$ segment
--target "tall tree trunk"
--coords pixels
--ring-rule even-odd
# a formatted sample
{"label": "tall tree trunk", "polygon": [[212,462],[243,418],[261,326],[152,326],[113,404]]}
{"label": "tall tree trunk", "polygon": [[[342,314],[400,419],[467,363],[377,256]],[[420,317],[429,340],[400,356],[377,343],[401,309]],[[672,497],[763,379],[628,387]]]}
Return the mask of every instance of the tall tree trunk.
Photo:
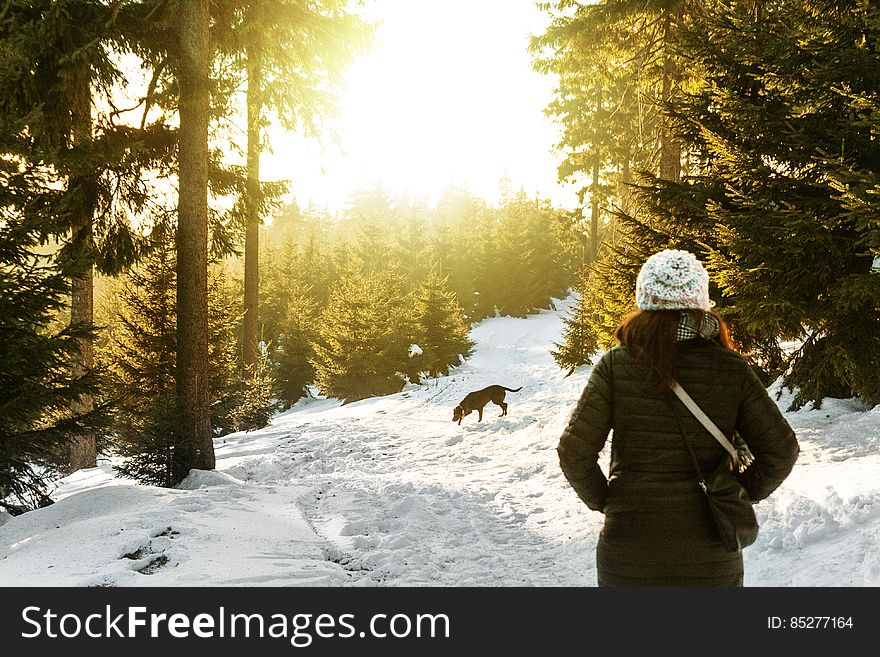
{"label": "tall tree trunk", "polygon": [[259,230],[261,221],[260,212],[260,129],[262,109],[262,60],[261,51],[258,45],[253,44],[248,47],[247,54],[248,85],[247,96],[247,119],[248,125],[246,209],[247,215],[246,224],[244,276],[244,328],[243,361],[246,366],[256,363],[258,359],[259,317]]}
{"label": "tall tree trunk", "polygon": [[[673,19],[681,17],[683,6],[680,2],[676,9],[663,9],[663,52],[662,99],[664,103],[668,102],[677,91],[680,74],[680,69],[673,53]],[[661,148],[659,174],[662,179],[673,181],[679,181],[681,173],[681,143],[674,133],[670,119],[664,116],[662,120],[661,133]]]}
{"label": "tall tree trunk", "polygon": [[180,93],[179,168],[179,199],[176,241],[177,255],[177,342],[176,377],[177,407],[177,444],[173,470],[175,481],[180,482],[192,468],[213,469],[215,464],[209,403],[207,297],[207,195],[208,163],[209,77],[209,0],[188,0],[181,4],[179,82]]}
{"label": "tall tree trunk", "polygon": [[591,192],[591,209],[590,232],[589,264],[595,263],[597,255],[599,242],[598,238],[600,205],[600,191],[599,187],[600,165],[601,156],[597,150],[594,156],[592,175]]}
{"label": "tall tree trunk", "polygon": [[631,207],[631,199],[632,191],[629,185],[632,183],[631,164],[631,156],[629,152],[625,156],[619,178],[620,183],[619,187],[620,207],[623,212],[629,214]]}
{"label": "tall tree trunk", "polygon": [[[94,288],[93,245],[92,223],[94,216],[93,194],[89,193],[93,182],[83,177],[71,180],[71,187],[82,193],[79,206],[81,216],[73,229],[72,238],[77,259],[81,259],[82,272],[71,279],[71,324],[93,324],[94,318],[93,292]],[[87,69],[76,79],[71,97],[72,135],[74,144],[79,145],[92,139],[91,90]],[[96,466],[96,438],[94,434],[84,434],[73,439],[68,449],[69,472]],[[84,375],[94,367],[94,345],[91,336],[79,340],[78,353],[73,357],[72,374],[77,377]],[[86,414],[94,408],[92,395],[82,395],[70,405],[74,414]]]}
{"label": "tall tree trunk", "polygon": [[[599,147],[594,147],[591,187],[591,209],[589,253],[589,264],[593,264],[596,260],[599,246],[598,235],[600,207],[600,177],[602,158],[602,152]],[[600,93],[596,101],[596,109],[597,115],[602,111],[602,98]]]}

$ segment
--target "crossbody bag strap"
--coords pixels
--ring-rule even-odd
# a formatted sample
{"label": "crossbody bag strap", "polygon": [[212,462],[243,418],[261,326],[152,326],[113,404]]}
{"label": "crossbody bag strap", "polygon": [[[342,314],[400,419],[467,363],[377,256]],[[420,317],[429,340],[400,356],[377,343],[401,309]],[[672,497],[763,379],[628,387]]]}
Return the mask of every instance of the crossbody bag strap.
{"label": "crossbody bag strap", "polygon": [[679,412],[672,400],[670,398],[669,402],[677,421],[682,439],[688,453],[697,476],[700,488],[705,492],[708,490],[705,482],[705,478],[699,465],[698,460],[692,448],[687,440],[683,423]]}
{"label": "crossbody bag strap", "polygon": [[702,410],[677,381],[673,380],[673,384],[672,389],[675,394],[693,415],[732,457],[734,463],[739,463],[740,459],[736,449],[734,447],[717,426]]}

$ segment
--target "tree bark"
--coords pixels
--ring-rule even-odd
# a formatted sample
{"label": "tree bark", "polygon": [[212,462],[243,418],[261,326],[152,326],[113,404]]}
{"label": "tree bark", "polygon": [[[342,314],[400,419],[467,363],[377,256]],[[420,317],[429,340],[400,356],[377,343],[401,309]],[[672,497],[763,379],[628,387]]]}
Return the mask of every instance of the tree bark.
{"label": "tree bark", "polygon": [[244,265],[244,295],[243,360],[245,367],[254,364],[258,359],[259,321],[259,231],[261,222],[260,211],[260,130],[262,107],[262,58],[259,46],[253,43],[247,50],[248,89],[247,94],[247,120],[248,124],[246,210],[245,260]]}
{"label": "tree bark", "polygon": [[592,172],[591,195],[590,245],[589,256],[589,263],[592,264],[596,261],[598,250],[598,237],[600,208],[599,187],[600,165],[601,157],[597,149],[594,159]]}
{"label": "tree bark", "polygon": [[[662,99],[663,103],[667,103],[677,91],[680,74],[680,70],[673,54],[672,38],[673,22],[673,11],[679,18],[683,9],[680,3],[677,9],[663,9],[663,56]],[[681,173],[681,143],[675,134],[669,118],[664,116],[662,120],[661,133],[661,147],[659,172],[660,178],[671,181],[679,181]]]}
{"label": "tree bark", "polygon": [[631,168],[631,156],[627,151],[622,167],[620,175],[620,200],[621,210],[625,213],[629,214],[631,207],[631,190],[630,185],[632,181]]}
{"label": "tree bark", "polygon": [[209,113],[209,0],[188,0],[180,4],[180,49],[179,78],[180,98],[178,227],[176,235],[177,263],[177,353],[176,367],[177,423],[176,449],[173,470],[175,481],[180,482],[192,468],[213,469],[215,464],[209,403],[207,296],[207,236],[208,127]]}
{"label": "tree bark", "polygon": [[[94,319],[94,271],[93,262],[94,254],[93,231],[94,207],[93,196],[89,191],[92,183],[83,176],[70,180],[70,187],[82,192],[79,209],[81,215],[73,230],[72,241],[82,272],[71,279],[71,325],[83,324],[92,326]],[[76,146],[92,140],[91,90],[87,69],[75,80],[70,99],[70,106],[72,122],[72,138]],[[73,439],[68,449],[69,473],[85,468],[96,467],[96,438],[94,434],[82,434]],[[72,373],[75,377],[83,376],[94,367],[94,346],[92,336],[79,339],[78,352],[73,356]],[[88,413],[95,407],[91,395],[82,395],[71,404],[71,411],[76,415]]]}

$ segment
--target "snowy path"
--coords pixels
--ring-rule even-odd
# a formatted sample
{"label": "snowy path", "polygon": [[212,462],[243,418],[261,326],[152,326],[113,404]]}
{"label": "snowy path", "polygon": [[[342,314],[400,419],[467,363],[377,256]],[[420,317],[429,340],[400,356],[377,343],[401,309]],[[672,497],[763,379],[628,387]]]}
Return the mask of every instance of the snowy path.
{"label": "snowy path", "polygon": [[[585,509],[561,476],[554,447],[590,371],[586,367],[565,379],[548,352],[563,330],[560,313],[547,311],[526,319],[501,317],[483,321],[471,333],[478,346],[473,356],[448,377],[392,395],[342,406],[334,400],[306,400],[258,432],[230,435],[217,441],[217,472],[195,472],[179,491],[142,487],[114,477],[108,465],[69,477],[56,494],[57,505],[0,523],[0,585],[438,585],[595,585],[594,548],[602,517]],[[757,507],[762,527],[758,542],[746,551],[746,585],[880,585],[880,456],[880,407],[865,413],[852,401],[829,400],[822,409],[788,414],[804,449],[792,477],[771,499]],[[451,421],[453,407],[469,392],[496,382],[522,391],[508,394],[509,415],[500,419],[498,406],[488,405],[481,424],[473,413],[459,426]]]}
{"label": "snowy path", "polygon": [[[427,585],[543,585],[590,582],[592,553],[584,539],[595,538],[600,519],[585,512],[559,472],[555,447],[570,408],[583,385],[586,373],[564,380],[549,354],[547,336],[560,333],[559,315],[549,312],[527,319],[497,318],[480,324],[472,333],[479,346],[473,357],[449,377],[387,397],[342,406],[321,400],[279,417],[272,423],[276,436],[239,437],[235,443],[218,448],[219,468],[243,481],[264,482],[291,481],[311,489],[300,504],[318,534],[328,541],[331,556],[345,567],[353,582]],[[459,426],[451,421],[452,410],[466,393],[493,383],[524,390],[508,394],[509,415],[500,419],[500,410],[490,403],[480,424],[473,413]],[[266,439],[288,441],[269,455],[251,456],[241,451],[246,445],[261,452]]]}

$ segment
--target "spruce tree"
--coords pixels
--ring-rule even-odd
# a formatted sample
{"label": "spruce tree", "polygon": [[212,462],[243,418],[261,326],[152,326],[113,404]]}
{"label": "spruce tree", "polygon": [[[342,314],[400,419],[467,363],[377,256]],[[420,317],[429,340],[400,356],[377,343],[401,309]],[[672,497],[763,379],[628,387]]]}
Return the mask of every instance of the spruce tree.
{"label": "spruce tree", "polygon": [[390,394],[401,390],[405,382],[404,374],[408,366],[409,335],[405,301],[399,281],[390,276],[355,269],[345,272],[332,289],[330,299],[320,318],[313,362],[316,383],[322,394],[349,402],[372,396]]}
{"label": "spruce tree", "polygon": [[232,418],[236,431],[248,431],[260,429],[269,424],[272,414],[276,409],[275,392],[276,384],[267,349],[261,345],[258,360],[243,367],[239,373],[238,385],[234,389],[237,394],[237,401]]}
{"label": "spruce tree", "polygon": [[435,214],[435,230],[433,236],[432,252],[443,271],[447,274],[450,288],[461,305],[465,318],[470,322],[477,321],[486,315],[482,309],[480,289],[481,285],[478,279],[477,270],[481,262],[476,249],[492,240],[494,233],[484,233],[487,223],[483,219],[489,217],[489,211],[484,200],[475,197],[466,190],[449,187],[438,202]]}
{"label": "spruce tree", "polygon": [[121,305],[115,317],[110,318],[109,345],[99,355],[112,372],[111,394],[116,400],[116,411],[114,415],[113,449],[124,461],[115,467],[122,474],[148,484],[170,487],[176,483],[172,467],[177,441],[175,370],[176,337],[175,298],[176,279],[174,253],[166,242],[158,246],[144,261],[141,266],[127,272],[119,287],[118,295]]}
{"label": "spruce tree", "polygon": [[274,354],[275,366],[276,394],[285,409],[308,394],[308,386],[315,381],[315,369],[312,363],[314,356],[314,344],[317,338],[316,326],[319,315],[319,306],[312,296],[310,288],[301,287],[293,292],[288,301],[283,325]]}
{"label": "spruce tree", "polygon": [[562,0],[540,3],[552,20],[545,33],[533,38],[531,46],[536,70],[553,74],[558,81],[555,97],[547,110],[561,123],[563,160],[559,168],[560,177],[579,185],[582,202],[589,196],[591,250],[594,257],[598,252],[599,215],[607,215],[608,205],[629,211],[632,176],[639,171],[654,171],[667,180],[677,180],[683,163],[681,143],[668,117],[661,112],[661,103],[676,97],[692,83],[693,72],[683,63],[676,39],[679,28],[691,20],[691,14],[699,14],[705,3],[700,0],[671,0],[642,2],[637,0],[601,0],[591,3]]}
{"label": "spruce tree", "polygon": [[219,437],[233,432],[255,430],[267,425],[276,406],[273,396],[274,378],[269,361],[267,345],[262,345],[257,362],[247,365],[242,364],[240,334],[241,318],[240,287],[233,283],[223,262],[212,262],[208,271],[208,345],[213,437]]}
{"label": "spruce tree", "polygon": [[407,290],[413,290],[424,280],[428,273],[431,261],[431,242],[428,238],[430,234],[429,215],[426,202],[411,202],[408,207],[403,210],[403,214],[395,230],[390,256],[393,261],[398,263],[402,274],[406,282]]}
{"label": "spruce tree", "polygon": [[521,315],[550,307],[551,297],[563,295],[574,280],[575,264],[569,257],[571,253],[566,244],[572,238],[559,224],[560,218],[547,202],[539,198],[529,199],[521,192],[503,208],[500,229],[501,234],[497,246],[500,252],[500,261],[508,265],[500,272],[507,286],[504,291],[509,302],[498,304],[503,313]]}
{"label": "spruce tree", "polygon": [[[583,297],[579,295],[572,313],[563,318],[564,329],[562,343],[555,343],[551,353],[557,364],[571,374],[576,367],[590,362],[592,356],[599,348],[597,337],[598,331],[592,329],[590,321],[590,303],[585,302]],[[588,284],[587,278],[591,274],[585,269],[581,274],[580,289],[586,289]]]}
{"label": "spruce tree", "polygon": [[[706,84],[668,108],[704,169],[680,190],[653,184],[647,193],[650,199],[677,198],[695,200],[669,217],[677,230],[704,244],[711,275],[720,287],[723,308],[757,360],[766,364],[772,375],[784,373],[786,383],[797,390],[794,408],[810,402],[818,405],[824,397],[857,394],[870,404],[880,403],[880,278],[872,264],[880,250],[880,233],[876,226],[879,148],[873,134],[880,122],[878,82],[880,30],[880,10],[872,3],[853,1],[819,2],[800,0],[788,3],[735,4],[710,9],[681,38],[696,67],[705,71]],[[800,347],[788,355],[782,352],[781,341],[796,341]]]}
{"label": "spruce tree", "polygon": [[498,211],[493,208],[481,208],[473,218],[474,222],[470,230],[481,237],[470,244],[466,238],[463,243],[469,245],[464,249],[472,263],[469,268],[473,281],[474,294],[472,312],[469,321],[475,322],[486,317],[494,317],[498,312],[498,302],[504,299],[507,287],[507,282],[503,274],[511,264],[503,260],[503,255],[497,247],[501,239]]}
{"label": "spruce tree", "polygon": [[[98,355],[112,373],[110,392],[116,403],[113,427],[113,448],[124,460],[117,468],[123,474],[144,483],[165,486],[176,485],[177,418],[174,404],[176,396],[176,257],[170,242],[160,238],[141,264],[125,274],[119,286],[120,307],[109,322],[110,343]],[[224,273],[222,265],[216,264],[210,268],[208,283],[209,382],[211,391],[212,435],[217,437],[236,431],[257,428],[266,424],[272,408],[269,392],[271,381],[265,368],[256,371],[242,370],[236,332],[240,319],[238,295]]]}
{"label": "spruce tree", "polygon": [[520,317],[524,317],[536,309],[542,283],[535,274],[539,271],[538,258],[530,233],[531,207],[523,192],[510,198],[501,208],[498,214],[497,240],[491,242],[493,269],[491,273],[492,284],[490,288],[493,300],[500,314]]}
{"label": "spruce tree", "polygon": [[413,339],[421,350],[421,354],[411,357],[416,371],[424,371],[435,377],[448,374],[450,366],[459,364],[460,358],[469,356],[475,343],[467,336],[469,328],[463,317],[461,309],[454,294],[449,290],[447,278],[440,274],[439,267],[435,265],[429,271],[427,276],[417,289],[414,296],[414,322]]}
{"label": "spruce tree", "polygon": [[260,260],[260,313],[262,325],[262,339],[270,345],[270,353],[274,353],[279,337],[284,329],[284,324],[291,293],[291,281],[295,278],[299,257],[298,250],[293,240],[289,239],[280,245],[263,244]]}
{"label": "spruce tree", "polygon": [[763,2],[708,5],[677,29],[676,41],[688,68],[705,81],[662,103],[677,140],[686,146],[690,169],[681,181],[667,180],[649,171],[643,172],[632,211],[618,211],[617,236],[590,271],[584,297],[588,312],[579,313],[588,327],[588,337],[606,347],[612,326],[626,313],[639,264],[652,252],[664,247],[687,248],[704,260],[711,274],[711,294],[732,325],[736,340],[769,381],[779,375],[797,391],[793,406],[820,402],[824,397],[857,394],[870,404],[880,402],[880,325],[877,269],[873,266],[880,242],[876,226],[878,146],[872,136],[878,123],[877,43],[880,38],[880,20],[874,4],[847,0],[820,2],[800,0],[788,3]]}
{"label": "spruce tree", "polygon": [[81,341],[93,335],[93,328],[85,325],[70,325],[59,330],[52,322],[62,310],[69,290],[68,280],[55,264],[34,254],[40,234],[30,223],[20,204],[33,202],[35,187],[43,184],[21,173],[17,164],[4,159],[0,165],[0,333],[0,507],[14,513],[50,503],[48,486],[51,478],[67,467],[62,448],[78,437],[95,434],[103,428],[106,412],[105,406],[77,412],[71,403],[83,396],[98,393],[100,382],[95,371],[75,372],[71,364]]}
{"label": "spruce tree", "polygon": [[[94,0],[14,0],[4,5],[0,34],[4,47],[0,53],[0,76],[4,93],[0,99],[0,113],[4,118],[2,145],[3,154],[44,172],[43,185],[64,191],[41,208],[40,229],[42,240],[59,244],[55,256],[70,280],[70,324],[90,324],[93,320],[94,273],[117,273],[135,260],[142,244],[130,224],[130,216],[142,214],[151,196],[141,174],[146,170],[160,167],[175,143],[164,126],[143,121],[138,130],[121,122],[113,102],[113,94],[126,83],[114,53],[132,48],[116,17],[139,3],[134,2],[116,3],[114,7]],[[96,465],[95,436],[82,435],[68,446],[70,470]],[[89,372],[93,363],[93,337],[83,336],[74,360],[75,372]],[[87,394],[73,402],[76,412],[87,412],[94,403]]]}
{"label": "spruce tree", "polygon": [[328,235],[327,225],[331,221],[326,214],[307,212],[306,217],[306,228],[299,254],[298,265],[298,276],[315,300],[319,307],[323,307],[329,300],[330,281],[338,275],[333,268],[328,252],[332,245]]}
{"label": "spruce tree", "polygon": [[584,216],[582,231],[586,241],[579,263],[581,269],[578,306],[567,327],[565,342],[556,348],[557,358],[566,370],[589,361],[590,349],[611,345],[613,332],[622,317],[634,308],[630,294],[640,263],[656,248],[668,243],[667,237],[648,228],[644,233],[633,227],[639,222],[635,183],[644,172],[672,181],[691,170],[681,136],[675,131],[675,119],[662,109],[700,79],[697,71],[686,61],[677,40],[680,32],[707,3],[696,0],[671,0],[667,2],[634,2],[630,0],[600,0],[594,3],[559,0],[541,4],[553,19],[545,33],[532,40],[535,69],[558,76],[558,85],[548,111],[561,124],[563,160],[559,168],[559,177],[578,185]]}

